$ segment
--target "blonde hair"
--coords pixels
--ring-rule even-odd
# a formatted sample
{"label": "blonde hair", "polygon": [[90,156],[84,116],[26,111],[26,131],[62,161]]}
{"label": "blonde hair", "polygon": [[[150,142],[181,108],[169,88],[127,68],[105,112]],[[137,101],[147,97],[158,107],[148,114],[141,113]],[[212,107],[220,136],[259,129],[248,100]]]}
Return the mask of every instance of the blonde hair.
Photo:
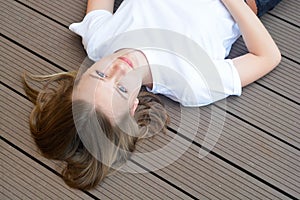
{"label": "blonde hair", "polygon": [[[30,130],[33,138],[42,155],[48,158],[67,162],[62,172],[62,176],[65,183],[71,187],[81,189],[90,189],[94,187],[108,175],[123,165],[135,149],[136,142],[147,135],[152,135],[158,132],[166,132],[166,126],[169,120],[167,113],[158,97],[150,93],[144,91],[140,93],[138,97],[140,102],[133,118],[129,116],[124,116],[122,122],[126,124],[127,130],[131,133],[126,133],[117,126],[112,124],[106,115],[89,103],[82,100],[72,100],[73,89],[77,83],[75,81],[77,72],[65,72],[52,75],[42,76],[28,75],[24,72],[23,81],[24,89],[27,95],[34,105],[34,107],[30,115]],[[39,90],[32,88],[29,83],[28,79],[38,82],[43,83],[43,87]],[[84,138],[79,137],[84,134]]]}

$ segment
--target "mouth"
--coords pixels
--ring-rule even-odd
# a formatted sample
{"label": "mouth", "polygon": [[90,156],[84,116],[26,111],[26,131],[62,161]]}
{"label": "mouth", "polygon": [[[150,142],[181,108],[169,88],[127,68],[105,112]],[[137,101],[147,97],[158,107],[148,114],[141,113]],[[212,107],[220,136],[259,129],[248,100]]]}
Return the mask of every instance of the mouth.
{"label": "mouth", "polygon": [[132,69],[133,67],[133,63],[131,62],[132,61],[125,57],[119,57],[117,58],[123,61],[128,64]]}

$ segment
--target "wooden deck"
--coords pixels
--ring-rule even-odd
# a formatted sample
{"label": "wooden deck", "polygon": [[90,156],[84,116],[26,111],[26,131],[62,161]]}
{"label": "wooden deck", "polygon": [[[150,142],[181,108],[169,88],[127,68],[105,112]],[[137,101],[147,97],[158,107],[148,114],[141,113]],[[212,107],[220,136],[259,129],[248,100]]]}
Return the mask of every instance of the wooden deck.
{"label": "wooden deck", "polygon": [[[28,125],[28,116],[32,106],[21,87],[20,76],[25,70],[35,74],[44,74],[77,69],[86,57],[80,38],[68,30],[69,23],[82,20],[85,10],[86,0],[57,0],[53,1],[19,0],[1,0],[1,43],[0,47],[1,83],[0,137],[1,157],[1,188],[0,199],[300,199],[300,54],[300,0],[283,0],[280,5],[263,17],[262,20],[280,48],[283,58],[279,66],[269,75],[245,88],[241,97],[231,97],[216,104],[198,109],[186,109],[184,117],[178,104],[163,98],[171,117],[171,123],[166,135],[159,134],[153,139],[142,142],[138,146],[137,152],[150,152],[164,147],[172,142],[179,145],[171,147],[167,154],[158,152],[153,158],[145,159],[133,156],[128,166],[145,172],[171,158],[168,156],[183,153],[174,163],[155,171],[144,173],[125,173],[120,171],[116,175],[109,177],[95,189],[88,191],[69,189],[60,178],[60,163],[45,159],[40,156],[30,136]],[[245,47],[241,39],[234,46],[230,56],[235,56],[245,52]],[[206,149],[214,141],[216,146],[203,158],[199,157],[200,148]],[[117,1],[115,7],[119,5],[121,1]]]}

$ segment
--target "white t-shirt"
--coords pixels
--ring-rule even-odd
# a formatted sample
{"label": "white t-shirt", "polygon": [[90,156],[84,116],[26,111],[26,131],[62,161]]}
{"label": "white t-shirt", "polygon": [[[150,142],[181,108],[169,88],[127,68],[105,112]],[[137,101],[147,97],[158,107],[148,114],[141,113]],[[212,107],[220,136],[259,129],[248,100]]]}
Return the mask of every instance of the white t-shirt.
{"label": "white t-shirt", "polygon": [[[82,42],[90,59],[96,61],[109,54],[121,48],[136,48],[142,50],[146,56],[149,63],[152,74],[153,82],[153,87],[150,91],[154,93],[159,93],[179,102],[185,106],[201,106],[206,105],[230,95],[241,95],[241,82],[237,71],[231,59],[225,59],[229,52],[233,43],[240,35],[239,28],[229,13],[220,0],[124,0],[114,15],[104,10],[96,10],[91,12],[86,15],[82,22],[71,24],[69,28],[74,32],[82,37]],[[190,55],[195,54],[194,50],[191,46],[196,45],[202,49],[201,59],[206,56],[210,60],[205,63],[207,67],[203,66],[198,69],[194,61]],[[207,70],[206,68],[216,68],[211,71],[202,73],[202,69]],[[222,87],[215,87],[215,85],[220,85],[221,82]],[[183,52],[184,56],[179,52]]]}

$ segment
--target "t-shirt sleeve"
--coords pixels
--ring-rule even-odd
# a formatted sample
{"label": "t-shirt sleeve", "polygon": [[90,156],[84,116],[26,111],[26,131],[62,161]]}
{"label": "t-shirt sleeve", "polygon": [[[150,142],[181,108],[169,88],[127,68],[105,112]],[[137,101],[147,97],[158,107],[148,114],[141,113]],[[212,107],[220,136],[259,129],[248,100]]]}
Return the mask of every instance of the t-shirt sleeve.
{"label": "t-shirt sleeve", "polygon": [[218,71],[223,84],[225,94],[228,95],[236,95],[240,96],[242,92],[242,90],[241,81],[237,70],[233,63],[232,59],[226,59],[224,60],[213,60],[214,63]]}
{"label": "t-shirt sleeve", "polygon": [[82,44],[87,51],[92,42],[92,38],[95,33],[97,33],[97,30],[100,30],[101,26],[103,26],[109,19],[112,15],[113,14],[106,10],[95,10],[88,13],[81,22],[77,23],[72,23],[69,27],[70,30],[82,37]]}

